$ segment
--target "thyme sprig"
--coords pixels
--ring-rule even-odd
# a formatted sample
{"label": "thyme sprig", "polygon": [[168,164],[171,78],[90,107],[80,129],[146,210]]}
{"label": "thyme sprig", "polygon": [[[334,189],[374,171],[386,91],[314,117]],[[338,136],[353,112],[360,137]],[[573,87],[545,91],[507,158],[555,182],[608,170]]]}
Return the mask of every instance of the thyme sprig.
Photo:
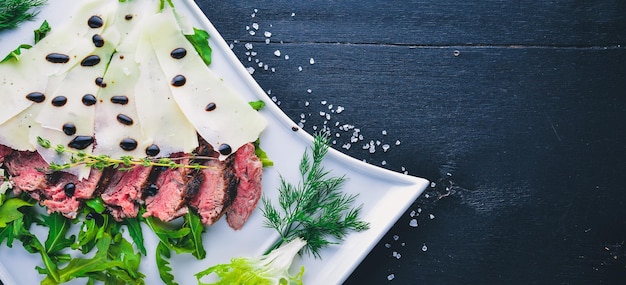
{"label": "thyme sprig", "polygon": [[278,202],[280,209],[274,206],[266,196],[262,200],[263,205],[262,212],[266,219],[265,226],[277,230],[280,234],[281,238],[268,252],[298,237],[303,238],[307,243],[303,250],[319,258],[321,249],[332,244],[337,244],[345,238],[349,231],[362,231],[369,228],[369,223],[360,220],[359,215],[362,205],[355,208],[351,206],[359,194],[352,195],[343,193],[341,189],[346,180],[346,176],[329,177],[330,172],[325,170],[322,165],[322,161],[328,150],[329,136],[322,134],[315,134],[311,149],[312,157],[306,150],[299,165],[301,180],[297,185],[291,184],[281,177]]}
{"label": "thyme sprig", "polygon": [[48,1],[44,0],[0,0],[0,31],[7,29],[12,29],[17,27],[21,23],[33,19],[37,14],[37,12],[32,11],[33,8],[38,7],[43,5]]}
{"label": "thyme sprig", "polygon": [[[85,166],[101,170],[110,167],[122,170],[129,170],[136,166],[152,167],[166,167],[175,169],[178,168],[201,169],[208,168],[207,166],[196,163],[189,164],[177,163],[179,161],[188,159],[190,157],[185,157],[169,158],[165,157],[159,158],[135,158],[131,156],[123,156],[119,158],[113,158],[107,155],[94,155],[81,150],[76,151],[59,144],[54,147],[54,149],[57,153],[61,154],[65,153],[70,155],[70,162],[62,164],[50,163],[49,167],[51,171],[59,171],[78,166]],[[50,141],[41,137],[37,137],[37,143],[41,146],[47,149],[53,148]],[[215,158],[200,156],[193,156],[194,161],[201,160],[209,160]]]}

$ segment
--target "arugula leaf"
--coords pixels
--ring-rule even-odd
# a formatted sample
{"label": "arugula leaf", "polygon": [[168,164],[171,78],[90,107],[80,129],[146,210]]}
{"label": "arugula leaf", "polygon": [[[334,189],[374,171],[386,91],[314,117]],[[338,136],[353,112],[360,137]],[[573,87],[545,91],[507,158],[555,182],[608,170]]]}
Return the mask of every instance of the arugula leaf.
{"label": "arugula leaf", "polygon": [[210,46],[208,41],[210,36],[209,36],[208,32],[194,27],[194,34],[190,35],[184,35],[193,46],[203,60],[206,65],[211,65],[211,58],[212,50]]}
{"label": "arugula leaf", "polygon": [[33,206],[33,204],[27,202],[21,199],[17,198],[11,198],[0,204],[0,228],[3,228],[7,226],[7,224],[15,220],[23,218],[23,213],[19,211],[19,208],[26,206]]}
{"label": "arugula leaf", "polygon": [[64,217],[60,214],[55,212],[47,216],[43,216],[43,220],[48,226],[49,230],[47,238],[44,245],[45,245],[46,252],[50,255],[55,255],[60,253],[64,249],[69,247],[73,244],[75,240],[75,236],[66,237],[68,231],[71,225],[70,220]]}
{"label": "arugula leaf", "polygon": [[171,273],[172,269],[169,265],[169,261],[167,261],[171,256],[171,251],[163,242],[159,242],[156,248],[156,260],[157,266],[161,280],[168,285],[179,285],[174,281],[174,277]]}
{"label": "arugula leaf", "polygon": [[[11,60],[18,61],[22,51],[22,49],[30,49],[33,45],[25,44],[21,44],[14,50],[9,53],[0,63],[11,61]],[[51,31],[48,21],[44,21],[38,29],[34,30],[34,43],[37,43],[47,35],[47,33]]]}
{"label": "arugula leaf", "polygon": [[123,222],[127,227],[128,228],[130,237],[132,238],[137,248],[143,255],[147,255],[146,249],[143,242],[143,234],[139,218],[128,218],[123,221]]}
{"label": "arugula leaf", "polygon": [[253,109],[258,111],[265,107],[265,102],[261,100],[258,100],[254,101],[250,101],[249,104]]}
{"label": "arugula leaf", "polygon": [[201,221],[201,218],[196,214],[190,211],[184,216],[185,224],[190,228],[190,234],[187,239],[188,247],[192,249],[192,255],[198,259],[204,259],[206,256],[206,252],[203,245],[202,238],[202,234],[205,230],[204,226]]}
{"label": "arugula leaf", "polygon": [[47,35],[47,33],[51,31],[51,28],[48,23],[47,20],[44,20],[38,29],[34,30],[34,43],[36,44],[41,40]]}
{"label": "arugula leaf", "polygon": [[255,155],[259,158],[261,162],[263,167],[269,167],[274,165],[273,161],[271,160],[267,154],[260,146],[260,139],[257,139],[253,144],[255,147]]}

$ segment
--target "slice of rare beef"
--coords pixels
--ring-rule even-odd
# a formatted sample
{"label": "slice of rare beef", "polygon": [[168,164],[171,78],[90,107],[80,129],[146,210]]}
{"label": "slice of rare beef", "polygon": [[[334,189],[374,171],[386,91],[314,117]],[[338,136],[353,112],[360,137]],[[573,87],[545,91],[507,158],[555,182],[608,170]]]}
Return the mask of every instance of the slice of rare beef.
{"label": "slice of rare beef", "polygon": [[234,162],[232,168],[239,181],[236,192],[237,194],[232,204],[226,211],[227,221],[230,227],[236,230],[241,229],[255,208],[262,194],[262,163],[255,153],[255,148],[253,144],[249,143],[239,148],[235,154]]}
{"label": "slice of rare beef", "polygon": [[216,159],[207,161],[204,165],[209,167],[194,172],[188,184],[188,191],[190,195],[189,205],[197,211],[201,218],[202,223],[206,225],[211,225],[221,218],[225,211],[231,204],[236,194],[238,179],[231,170],[234,161],[230,157],[223,161]]}
{"label": "slice of rare beef", "polygon": [[5,165],[8,172],[11,177],[10,179],[14,186],[13,192],[18,195],[23,191],[29,193],[33,199],[40,200],[40,191],[46,188],[49,179],[55,179],[55,174],[47,174],[48,164],[37,152],[21,151],[15,151],[5,158]]}
{"label": "slice of rare beef", "polygon": [[129,170],[119,170],[114,173],[110,179],[108,185],[103,191],[101,195],[102,200],[106,203],[111,214],[117,221],[121,221],[122,219],[136,217],[138,213],[142,190],[146,182],[152,167],[136,166]]}
{"label": "slice of rare beef", "polygon": [[158,176],[154,182],[149,184],[149,186],[144,190],[146,207],[146,212],[142,215],[145,217],[153,216],[165,222],[170,221],[187,213],[188,209],[185,204],[185,168],[180,167],[175,169],[169,168],[158,169],[153,171],[159,171]]}
{"label": "slice of rare beef", "polygon": [[0,144],[0,163],[3,163],[6,157],[7,157],[14,151],[11,148]]}

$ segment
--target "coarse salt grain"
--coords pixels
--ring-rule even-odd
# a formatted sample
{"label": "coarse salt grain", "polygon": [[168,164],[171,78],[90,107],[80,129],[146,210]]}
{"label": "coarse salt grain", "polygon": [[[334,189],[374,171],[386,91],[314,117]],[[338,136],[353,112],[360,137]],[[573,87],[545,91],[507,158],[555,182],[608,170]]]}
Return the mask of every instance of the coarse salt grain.
{"label": "coarse salt grain", "polygon": [[265,31],[264,34],[264,36],[268,38],[272,36],[272,33],[268,31]]}
{"label": "coarse salt grain", "polygon": [[424,243],[421,249],[423,249],[421,250],[425,252],[429,249],[428,248]]}
{"label": "coarse salt grain", "polygon": [[418,226],[418,222],[417,219],[411,219],[409,223],[409,226],[413,227],[417,227]]}
{"label": "coarse salt grain", "polygon": [[285,60],[289,60],[290,56],[289,58],[289,55],[285,55],[284,58]]}
{"label": "coarse salt grain", "polygon": [[316,61],[312,58],[310,58],[309,62],[312,66],[315,62]]}
{"label": "coarse salt grain", "polygon": [[398,235],[393,235],[393,237],[392,237],[394,241],[396,241],[400,238],[399,237]]}
{"label": "coarse salt grain", "polygon": [[307,89],[307,93],[310,93],[308,94],[312,93],[312,89]]}
{"label": "coarse salt grain", "polygon": [[244,45],[247,50],[249,50],[253,49],[253,44],[251,43],[247,43]]}
{"label": "coarse salt grain", "polygon": [[387,276],[387,280],[390,281],[394,279],[395,277],[395,275],[394,274],[390,274]]}
{"label": "coarse salt grain", "polygon": [[436,217],[432,214],[430,214],[429,217],[431,220],[435,218]]}
{"label": "coarse salt grain", "polygon": [[249,73],[250,74],[252,75],[253,73],[254,75],[255,69],[252,67],[247,67],[246,69]]}
{"label": "coarse salt grain", "polygon": [[385,144],[383,144],[382,147],[383,151],[386,152],[389,150],[390,146],[391,145]]}
{"label": "coarse salt grain", "polygon": [[253,28],[256,30],[260,29],[259,28],[259,24],[257,23],[253,23],[252,25],[252,29]]}
{"label": "coarse salt grain", "polygon": [[280,57],[281,55],[281,54],[280,50],[276,50],[275,49],[274,54],[276,57]]}

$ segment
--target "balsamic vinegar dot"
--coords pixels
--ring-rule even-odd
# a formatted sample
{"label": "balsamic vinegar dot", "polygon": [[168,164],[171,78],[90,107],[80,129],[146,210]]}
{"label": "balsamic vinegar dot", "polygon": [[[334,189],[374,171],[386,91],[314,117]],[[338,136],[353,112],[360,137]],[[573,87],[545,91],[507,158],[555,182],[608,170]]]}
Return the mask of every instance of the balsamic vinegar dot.
{"label": "balsamic vinegar dot", "polygon": [[121,148],[126,151],[131,151],[136,149],[137,147],[137,141],[133,139],[129,138],[126,138],[122,140],[119,145],[120,147]]}
{"label": "balsamic vinegar dot", "polygon": [[72,197],[74,195],[76,188],[74,183],[66,183],[64,187],[64,193],[67,195],[65,196]]}
{"label": "balsamic vinegar dot", "polygon": [[94,66],[100,63],[100,57],[97,55],[92,55],[88,56],[81,61],[81,66],[89,67],[90,66]]}
{"label": "balsamic vinegar dot", "polygon": [[112,96],[110,100],[111,100],[111,102],[115,104],[126,105],[129,101],[128,97],[123,95],[115,95],[117,96]]}
{"label": "balsamic vinegar dot", "polygon": [[155,196],[158,192],[159,189],[157,185],[155,184],[151,184],[143,190],[146,196]]}
{"label": "balsamic vinegar dot", "polygon": [[97,34],[94,34],[92,38],[92,42],[94,43],[94,46],[99,48],[100,47],[104,46],[104,40],[101,35]]}
{"label": "balsamic vinegar dot", "polygon": [[95,84],[100,87],[103,88],[104,88],[107,86],[106,82],[103,81],[105,80],[101,77],[97,77],[95,80]]}
{"label": "balsamic vinegar dot", "polygon": [[132,14],[128,14],[126,15],[125,16],[125,20],[132,20],[133,19],[133,15]]}
{"label": "balsamic vinegar dot", "polygon": [[232,148],[227,144],[221,144],[218,148],[218,152],[223,155],[227,155],[231,154],[232,150]]}
{"label": "balsamic vinegar dot", "polygon": [[213,102],[210,103],[206,105],[208,106],[205,107],[205,111],[212,111],[216,109],[216,104]]}
{"label": "balsamic vinegar dot", "polygon": [[45,96],[43,93],[39,92],[33,92],[26,95],[26,99],[27,99],[33,102],[40,103],[44,101],[45,101]]}
{"label": "balsamic vinegar dot", "polygon": [[103,26],[103,19],[100,17],[96,15],[92,16],[88,19],[88,26],[92,28],[99,28]]}
{"label": "balsamic vinegar dot", "polygon": [[71,136],[75,134],[76,132],[76,126],[72,123],[65,123],[62,128],[64,133],[69,136]]}
{"label": "balsamic vinegar dot", "polygon": [[186,80],[185,76],[181,75],[177,75],[172,79],[171,84],[176,87],[180,87],[186,84]]}
{"label": "balsamic vinegar dot", "polygon": [[81,150],[86,148],[94,142],[94,138],[90,136],[76,136],[73,140],[68,143],[69,147]]}
{"label": "balsamic vinegar dot", "polygon": [[64,106],[67,102],[67,98],[64,96],[57,96],[53,98],[51,102],[52,105],[58,107]]}
{"label": "balsamic vinegar dot", "polygon": [[133,123],[133,119],[126,115],[122,114],[118,114],[117,117],[117,121],[121,123],[121,124],[128,125],[132,125]]}
{"label": "balsamic vinegar dot", "polygon": [[46,56],[46,60],[49,62],[54,63],[66,63],[68,62],[70,58],[68,55],[57,53],[51,53]]}
{"label": "balsamic vinegar dot", "polygon": [[160,153],[160,149],[157,145],[153,144],[146,148],[146,155],[151,156],[155,156],[159,154]]}
{"label": "balsamic vinegar dot", "polygon": [[82,103],[86,106],[91,106],[97,103],[97,100],[95,96],[91,94],[87,94],[82,97]]}
{"label": "balsamic vinegar dot", "polygon": [[170,54],[172,58],[177,59],[181,59],[185,57],[187,53],[186,49],[184,48],[177,48],[173,50],[172,50],[171,54]]}

